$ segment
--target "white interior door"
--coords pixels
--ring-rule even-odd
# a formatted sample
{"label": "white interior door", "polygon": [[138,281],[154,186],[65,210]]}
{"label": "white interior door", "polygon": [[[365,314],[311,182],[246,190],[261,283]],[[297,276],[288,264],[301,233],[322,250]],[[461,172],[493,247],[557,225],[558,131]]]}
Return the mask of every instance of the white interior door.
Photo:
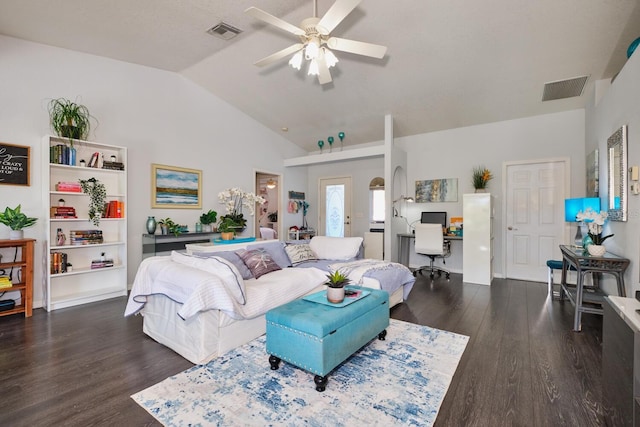
{"label": "white interior door", "polygon": [[335,237],[351,237],[351,177],[336,177],[334,178],[320,178],[319,183],[320,188],[319,191],[319,235]]}
{"label": "white interior door", "polygon": [[506,213],[504,234],[506,239],[505,277],[510,278],[545,282],[547,273],[546,261],[550,259],[560,259],[559,245],[564,242],[564,200],[568,192],[568,160],[559,160],[546,162],[506,164]]}

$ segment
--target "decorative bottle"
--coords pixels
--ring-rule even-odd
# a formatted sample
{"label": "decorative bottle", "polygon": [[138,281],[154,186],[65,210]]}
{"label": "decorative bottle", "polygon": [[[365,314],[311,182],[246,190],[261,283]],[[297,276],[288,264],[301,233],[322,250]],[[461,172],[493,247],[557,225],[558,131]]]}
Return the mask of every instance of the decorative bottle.
{"label": "decorative bottle", "polygon": [[156,230],[157,226],[157,223],[154,216],[149,216],[146,222],[146,227],[148,234],[154,234]]}

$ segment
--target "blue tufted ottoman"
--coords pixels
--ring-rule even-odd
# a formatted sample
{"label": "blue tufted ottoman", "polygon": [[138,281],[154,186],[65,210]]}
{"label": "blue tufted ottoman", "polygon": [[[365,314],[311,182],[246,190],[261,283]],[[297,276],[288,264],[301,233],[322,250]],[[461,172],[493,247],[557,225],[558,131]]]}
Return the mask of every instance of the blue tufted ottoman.
{"label": "blue tufted ottoman", "polygon": [[377,336],[383,340],[386,334],[385,328],[389,325],[389,299],[386,291],[350,286],[346,288],[370,293],[360,299],[342,307],[328,305],[303,299],[296,300],[266,312],[266,350],[269,355],[270,369],[277,370],[281,359],[314,374],[315,389],[320,392],[326,389],[327,375],[336,367],[358,350]]}

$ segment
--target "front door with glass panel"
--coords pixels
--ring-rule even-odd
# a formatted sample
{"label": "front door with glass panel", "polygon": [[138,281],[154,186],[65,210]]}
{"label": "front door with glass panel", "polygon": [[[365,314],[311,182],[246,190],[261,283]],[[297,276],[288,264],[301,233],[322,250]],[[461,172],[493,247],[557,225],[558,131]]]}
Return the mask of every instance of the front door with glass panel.
{"label": "front door with glass panel", "polygon": [[337,178],[328,178],[320,179],[319,204],[320,208],[319,212],[320,216],[319,221],[319,235],[335,237],[351,237],[351,177],[339,177]]}

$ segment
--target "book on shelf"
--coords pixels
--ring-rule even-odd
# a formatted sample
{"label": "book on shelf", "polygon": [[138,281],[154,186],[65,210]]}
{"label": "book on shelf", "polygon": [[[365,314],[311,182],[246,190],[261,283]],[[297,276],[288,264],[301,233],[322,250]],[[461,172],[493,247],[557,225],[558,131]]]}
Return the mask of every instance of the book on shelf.
{"label": "book on shelf", "polygon": [[70,230],[70,241],[71,245],[78,245],[99,244],[103,243],[103,237],[102,230]]}
{"label": "book on shelf", "polygon": [[51,252],[51,263],[50,267],[51,271],[51,274],[56,274],[63,273],[67,272],[68,257],[66,253],[60,252]]}
{"label": "book on shelf", "polygon": [[105,208],[103,214],[103,218],[124,218],[124,201],[114,200],[106,203]]}
{"label": "book on shelf", "polygon": [[63,144],[58,144],[50,147],[50,163],[55,164],[59,164],[72,166],[76,166],[76,158],[77,150],[72,146],[67,145]]}
{"label": "book on shelf", "polygon": [[75,208],[71,207],[63,206],[65,207],[59,206],[52,206],[50,209],[50,217],[59,219],[60,218],[77,218]]}
{"label": "book on shelf", "polygon": [[109,267],[113,267],[115,262],[111,259],[106,259],[104,260],[93,260],[91,263],[91,269],[96,269]]}
{"label": "book on shelf", "polygon": [[124,171],[124,164],[120,162],[108,161],[103,161],[102,169],[119,170]]}
{"label": "book on shelf", "polygon": [[81,193],[82,191],[81,184],[78,182],[58,182],[55,187],[56,187],[56,191],[70,192],[74,192]]}

